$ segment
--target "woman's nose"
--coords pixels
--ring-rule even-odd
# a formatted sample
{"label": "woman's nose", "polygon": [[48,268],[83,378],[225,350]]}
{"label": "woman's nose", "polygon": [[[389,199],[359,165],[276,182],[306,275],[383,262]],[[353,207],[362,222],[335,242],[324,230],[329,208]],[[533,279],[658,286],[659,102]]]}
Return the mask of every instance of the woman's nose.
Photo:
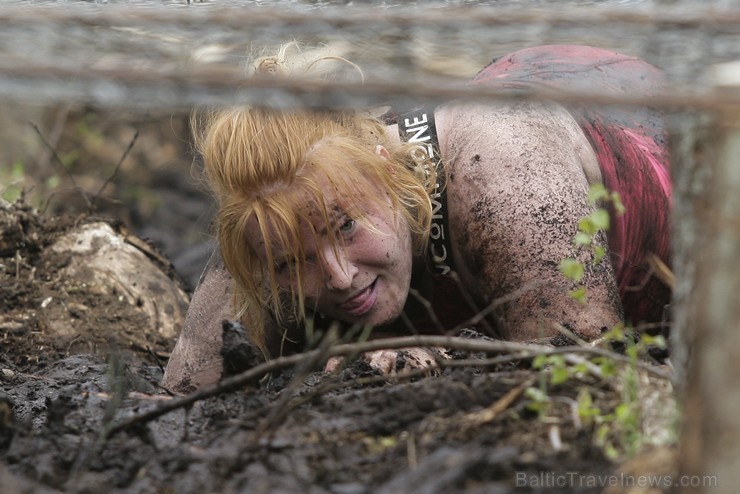
{"label": "woman's nose", "polygon": [[357,272],[356,266],[348,258],[344,249],[340,248],[328,248],[322,257],[322,265],[325,284],[328,289],[338,291],[345,290],[351,287],[353,279]]}

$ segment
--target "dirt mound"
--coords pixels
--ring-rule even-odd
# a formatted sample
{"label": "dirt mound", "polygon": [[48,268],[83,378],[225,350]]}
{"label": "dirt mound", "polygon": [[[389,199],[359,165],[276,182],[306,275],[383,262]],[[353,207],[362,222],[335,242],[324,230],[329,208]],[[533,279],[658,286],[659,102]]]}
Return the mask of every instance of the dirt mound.
{"label": "dirt mound", "polygon": [[76,353],[104,355],[112,351],[126,352],[130,356],[149,352],[166,356],[177,338],[187,308],[188,300],[167,261],[151,247],[119,226],[97,219],[86,217],[44,217],[21,201],[0,207],[0,303],[5,309],[0,317],[0,329],[3,333],[3,358],[21,370],[45,365],[45,361]]}
{"label": "dirt mound", "polygon": [[[451,363],[433,376],[380,376],[360,360],[333,374],[313,371],[305,366],[274,366],[237,392],[216,392],[183,405],[157,385],[188,302],[164,257],[121,227],[92,218],[49,218],[20,203],[0,206],[0,384],[0,494],[22,492],[193,492],[313,493],[598,492],[614,481],[622,487],[615,460],[625,457],[628,447],[653,454],[647,445],[666,444],[672,416],[658,413],[674,409],[669,383],[650,369],[624,365],[624,359],[590,356],[568,361],[552,354],[545,369],[522,357],[485,361],[494,353],[453,350]],[[671,454],[658,465],[629,475],[672,473]],[[173,409],[154,418],[146,414],[175,404]]]}

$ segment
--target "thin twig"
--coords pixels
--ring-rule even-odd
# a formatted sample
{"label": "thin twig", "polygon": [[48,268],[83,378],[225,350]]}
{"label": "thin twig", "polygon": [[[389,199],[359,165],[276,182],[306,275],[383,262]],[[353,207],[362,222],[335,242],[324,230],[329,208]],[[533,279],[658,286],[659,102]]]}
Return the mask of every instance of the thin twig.
{"label": "thin twig", "polygon": [[[53,126],[49,134],[49,142],[52,148],[56,148],[57,145],[65,127],[72,104],[66,104],[58,112]],[[39,161],[47,167],[51,164],[51,154],[47,148],[47,154],[41,157]]]}
{"label": "thin twig", "polygon": [[[397,349],[413,347],[441,347],[473,352],[504,353],[517,353],[518,359],[535,357],[540,354],[550,355],[566,353],[582,353],[590,355],[607,356],[619,362],[634,364],[627,358],[605,349],[588,347],[560,347],[554,348],[541,345],[503,341],[475,340],[463,338],[443,336],[409,336],[376,340],[360,343],[337,345],[327,349],[318,349],[301,354],[273,359],[234,376],[227,377],[218,384],[207,387],[185,396],[177,398],[158,407],[138,415],[131,416],[112,426],[107,431],[107,438],[138,423],[151,421],[170,412],[209,398],[237,390],[269,373],[303,363],[309,360],[316,362],[319,355],[323,354],[323,358],[363,353],[386,349]],[[670,380],[671,376],[648,364],[637,362],[637,367],[647,371],[660,378]],[[468,361],[468,365],[489,365],[488,361],[482,359],[478,361]]]}
{"label": "thin twig", "polygon": [[673,378],[671,374],[663,371],[651,363],[639,361],[635,362],[628,357],[607,349],[588,346],[568,346],[564,347],[538,347],[545,350],[534,350],[530,349],[496,357],[485,359],[468,359],[452,360],[444,363],[445,367],[491,366],[523,360],[531,359],[539,355],[584,354],[592,356],[606,357],[610,358],[619,363],[629,365],[633,365],[661,379],[670,380]]}
{"label": "thin twig", "polygon": [[[260,428],[256,436],[256,441],[260,438],[264,432],[273,428],[274,424],[280,423],[297,404],[291,402],[292,395],[292,391],[297,389],[311,370],[317,368],[321,362],[326,362],[329,357],[327,356],[333,342],[337,341],[338,334],[336,326],[332,326],[328,333],[312,356],[301,361],[297,364],[295,374],[293,378],[287,387],[286,392],[275,408],[275,412],[269,415]],[[304,401],[299,397],[301,403]]]}
{"label": "thin twig", "polygon": [[77,184],[72,174],[60,158],[56,151],[46,139],[36,124],[29,122],[29,123],[36,133],[44,146],[49,150],[52,156],[65,175],[69,178],[73,185],[75,191],[79,192],[85,201],[88,208],[92,208],[92,204],[84,190]]}
{"label": "thin twig", "polygon": [[525,294],[543,285],[545,281],[538,281],[525,284],[525,285],[520,288],[504,296],[497,298],[469,319],[457,325],[451,332],[455,334],[463,329],[476,326],[480,323],[497,308],[505,304],[516,300]]}
{"label": "thin twig", "polygon": [[122,165],[122,164],[134,146],[139,136],[139,129],[136,129],[134,134],[132,138],[124,152],[118,162],[111,175],[107,178],[93,197],[91,204],[89,204],[90,208],[89,212],[92,213],[100,196],[109,183],[114,179]]}
{"label": "thin twig", "polygon": [[498,400],[491,405],[481,410],[469,413],[461,419],[463,430],[468,431],[481,426],[492,421],[505,411],[535,382],[536,378],[530,378],[511,389]]}
{"label": "thin twig", "polygon": [[[481,319],[479,323],[482,327],[488,336],[505,338],[507,333],[507,329],[495,314],[489,313],[488,317]],[[454,281],[458,288],[466,303],[473,313],[479,313],[480,309],[474,299],[469,292],[467,288],[462,282],[456,270],[451,270],[448,274],[450,278]],[[496,328],[492,328],[488,319],[492,319],[495,323]]]}

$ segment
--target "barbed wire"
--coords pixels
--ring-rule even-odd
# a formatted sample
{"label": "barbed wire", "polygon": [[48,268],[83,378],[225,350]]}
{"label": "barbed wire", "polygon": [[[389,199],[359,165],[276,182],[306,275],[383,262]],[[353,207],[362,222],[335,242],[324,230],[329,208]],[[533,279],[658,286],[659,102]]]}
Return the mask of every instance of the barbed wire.
{"label": "barbed wire", "polygon": [[250,26],[278,25],[303,25],[310,21],[336,28],[384,24],[397,27],[424,26],[484,25],[489,27],[503,25],[540,23],[563,25],[646,24],[652,26],[695,27],[704,26],[736,28],[740,22],[740,10],[736,9],[705,7],[699,8],[654,6],[624,8],[588,6],[551,9],[503,10],[479,5],[449,6],[430,8],[381,9],[376,6],[359,5],[303,10],[275,7],[260,7],[250,6],[222,8],[194,3],[190,8],[134,8],[118,5],[94,8],[46,6],[7,9],[0,7],[0,23],[62,23],[68,25],[78,24],[96,27],[112,27],[130,24],[139,26],[162,25],[201,26],[206,23],[226,28],[239,29]]}
{"label": "barbed wire", "polygon": [[361,107],[385,104],[392,101],[409,108],[420,101],[435,103],[446,101],[504,101],[521,100],[552,101],[567,104],[588,104],[630,106],[647,106],[669,109],[689,109],[710,111],[735,107],[740,108],[740,90],[713,87],[693,90],[674,88],[650,96],[537,87],[518,88],[514,91],[482,85],[417,83],[412,86],[392,82],[370,81],[363,84],[310,78],[285,78],[263,77],[245,78],[238,72],[213,69],[190,72],[186,74],[125,69],[87,69],[83,71],[51,66],[12,66],[0,64],[0,80],[13,80],[17,86],[8,93],[38,98],[39,85],[53,80],[50,99],[85,101],[102,106],[150,107],[154,106],[181,109],[200,106],[245,104],[287,108],[302,107],[314,108]]}
{"label": "barbed wire", "polygon": [[[710,110],[740,106],[740,91],[731,89],[740,77],[740,68],[725,67],[721,81],[713,80],[706,68],[723,59],[709,43],[693,59],[701,58],[703,81],[675,82],[664,92],[650,97],[542,88],[519,89],[515,92],[465,84],[466,77],[445,77],[424,66],[423,55],[410,53],[436,32],[476,29],[465,47],[496,46],[496,30],[507,28],[499,38],[512,37],[512,26],[536,26],[533,37],[547,38],[541,33],[583,27],[596,34],[606,25],[628,39],[631,28],[648,37],[664,31],[701,33],[704,40],[725,36],[729,48],[740,42],[740,9],[641,7],[637,8],[591,7],[548,9],[499,9],[481,6],[452,6],[438,8],[380,9],[375,6],[300,9],[275,7],[220,8],[195,4],[170,8],[138,8],[119,5],[63,8],[58,6],[0,7],[0,98],[46,102],[73,101],[105,107],[188,109],[197,106],[256,104],[285,108],[300,106],[313,108],[366,106],[390,103],[405,107],[418,101],[527,99],[612,105],[649,105],[666,108]],[[346,39],[371,52],[373,36],[390,38],[388,51],[377,54],[364,85],[355,81],[308,78],[266,79],[248,77],[245,70],[249,56],[245,49],[256,40],[277,46],[292,36],[314,40]],[[379,65],[388,71],[385,77],[372,77]],[[195,56],[211,49],[217,54],[211,57]],[[731,47],[725,58],[740,57]],[[519,42],[522,47],[532,40],[522,35]],[[673,55],[681,65],[681,53]]]}

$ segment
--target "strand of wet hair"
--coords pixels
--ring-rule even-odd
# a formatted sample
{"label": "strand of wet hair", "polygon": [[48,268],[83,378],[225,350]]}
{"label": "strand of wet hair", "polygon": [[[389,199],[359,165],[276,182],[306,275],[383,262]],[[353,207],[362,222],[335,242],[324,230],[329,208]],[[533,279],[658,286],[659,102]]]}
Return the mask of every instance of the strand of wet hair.
{"label": "strand of wet hair", "polygon": [[[671,374],[663,371],[652,364],[640,361],[634,362],[627,357],[607,349],[589,346],[553,347],[538,344],[510,342],[506,341],[474,340],[459,337],[441,336],[409,336],[376,340],[360,343],[337,345],[329,348],[313,350],[305,353],[272,359],[239,374],[225,378],[219,383],[202,389],[185,396],[173,399],[139,415],[133,415],[109,427],[105,434],[106,439],[137,424],[149,422],[177,409],[190,407],[196,402],[240,389],[270,373],[304,363],[308,360],[318,361],[335,356],[354,355],[373,351],[414,347],[438,347],[473,352],[510,354],[496,359],[496,363],[529,359],[542,355],[577,353],[611,358],[617,362],[630,365],[634,365],[660,379],[671,380]],[[492,359],[472,359],[464,362],[465,366],[491,366]],[[409,377],[407,373],[399,377]],[[449,361],[444,365],[452,366]],[[427,367],[424,371],[432,370]]]}

